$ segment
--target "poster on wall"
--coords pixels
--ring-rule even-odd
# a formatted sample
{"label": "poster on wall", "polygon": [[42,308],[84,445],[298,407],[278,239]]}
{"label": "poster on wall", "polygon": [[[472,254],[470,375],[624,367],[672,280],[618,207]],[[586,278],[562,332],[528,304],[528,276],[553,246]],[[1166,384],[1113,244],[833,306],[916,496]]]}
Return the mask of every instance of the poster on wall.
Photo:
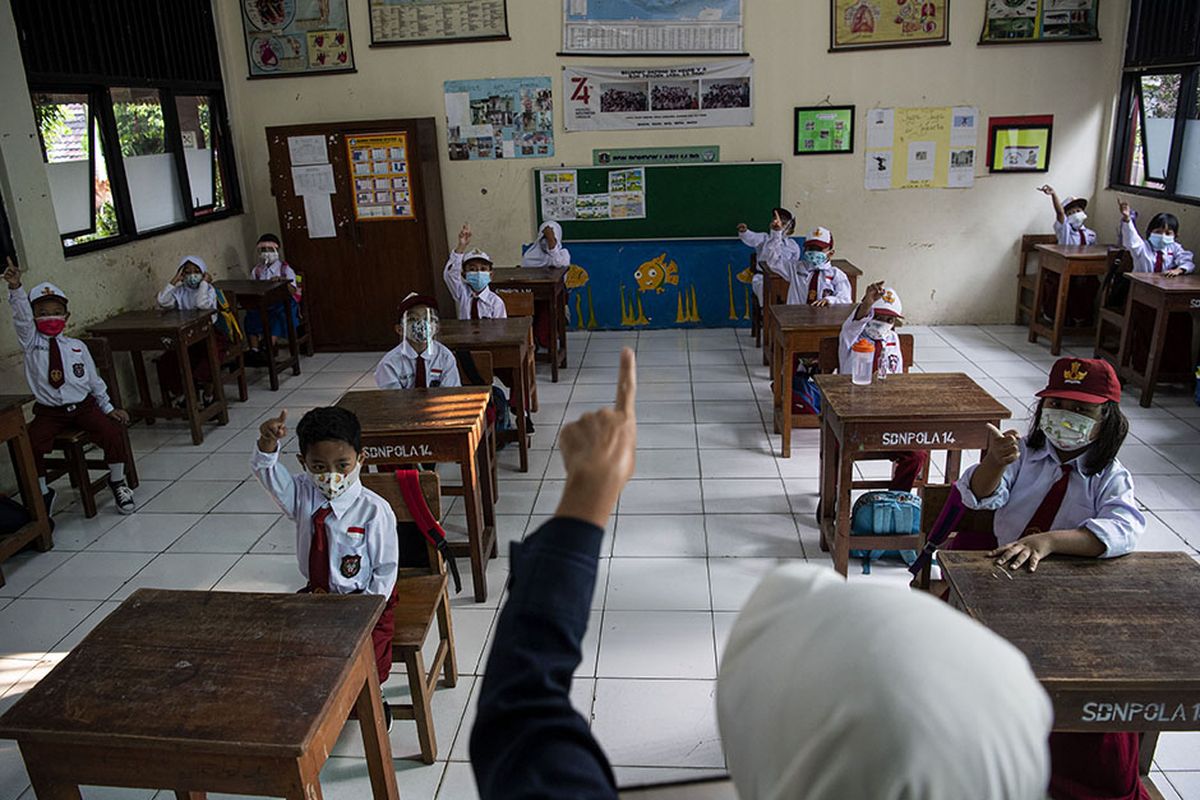
{"label": "poster on wall", "polygon": [[1006,44],[1069,41],[1099,41],[1098,22],[1098,0],[987,0],[985,20],[979,44]]}
{"label": "poster on wall", "polygon": [[987,160],[989,172],[995,173],[1010,172],[1047,172],[1049,167],[1053,120],[1052,114],[1038,116],[990,117],[988,123],[988,143]]}
{"label": "poster on wall", "polygon": [[830,0],[830,51],[949,44],[949,0]]}
{"label": "poster on wall", "polygon": [[354,198],[355,218],[360,221],[381,221],[416,219],[406,133],[377,133],[346,136],[347,155],[354,184]]}
{"label": "poster on wall", "polygon": [[346,0],[240,0],[244,35],[246,42],[250,78],[289,77],[319,74],[354,72],[355,68]]}
{"label": "poster on wall", "polygon": [[593,221],[646,218],[646,187],[645,168],[638,167],[609,171],[606,192],[580,193],[578,187],[578,174],[576,170],[547,170],[541,172],[539,189],[542,219]]}
{"label": "poster on wall", "polygon": [[593,165],[606,166],[613,166],[639,164],[679,164],[716,163],[720,161],[720,147],[715,145],[709,146],[695,146],[593,149]]}
{"label": "poster on wall", "polygon": [[550,77],[530,77],[478,80],[445,81],[444,90],[449,158],[453,161],[540,157],[554,156],[552,91]]}
{"label": "poster on wall", "polygon": [[743,0],[579,0],[563,0],[563,55],[585,54],[634,55],[706,55],[743,53]]}
{"label": "poster on wall", "polygon": [[371,46],[426,44],[438,42],[461,42],[509,39],[506,0],[370,0]]}
{"label": "poster on wall", "polygon": [[967,188],[973,186],[978,128],[978,110],[972,107],[887,108],[870,109],[866,114],[865,187],[870,190],[918,188]]}
{"label": "poster on wall", "polygon": [[801,107],[794,108],[794,155],[800,155],[830,153],[853,153],[855,106],[827,106]]}
{"label": "poster on wall", "polygon": [[565,105],[564,129],[570,131],[749,126],[753,123],[752,95],[753,59],[736,60],[681,66],[655,67],[563,67]]}

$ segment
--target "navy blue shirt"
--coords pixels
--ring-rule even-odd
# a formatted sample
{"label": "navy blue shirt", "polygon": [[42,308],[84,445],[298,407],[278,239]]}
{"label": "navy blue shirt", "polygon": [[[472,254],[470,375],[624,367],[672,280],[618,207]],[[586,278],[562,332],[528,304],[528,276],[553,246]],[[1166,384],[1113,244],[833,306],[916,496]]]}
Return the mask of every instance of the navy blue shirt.
{"label": "navy blue shirt", "polygon": [[603,529],[577,519],[551,518],[521,544],[512,544],[508,598],[500,615],[478,702],[478,714],[470,738],[470,758],[481,800],[545,798],[617,799],[617,791],[610,765],[584,719],[571,705],[569,695],[573,674],[581,660],[581,643],[587,628]]}

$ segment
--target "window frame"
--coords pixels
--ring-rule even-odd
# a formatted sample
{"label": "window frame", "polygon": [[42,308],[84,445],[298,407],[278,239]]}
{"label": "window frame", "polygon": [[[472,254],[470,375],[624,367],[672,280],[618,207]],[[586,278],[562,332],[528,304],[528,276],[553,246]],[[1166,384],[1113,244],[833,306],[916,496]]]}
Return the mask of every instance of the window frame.
{"label": "window frame", "polygon": [[[1110,167],[1108,189],[1139,196],[1152,197],[1183,204],[1200,206],[1200,197],[1176,193],[1187,120],[1200,118],[1200,99],[1196,96],[1200,83],[1200,63],[1185,63],[1177,65],[1158,65],[1127,69],[1123,71]],[[1181,75],[1179,94],[1176,106],[1171,145],[1162,189],[1133,185],[1126,180],[1136,150],[1132,137],[1134,131],[1133,108],[1137,104],[1137,123],[1143,132],[1141,146],[1143,163],[1149,165],[1145,119],[1145,105],[1142,93],[1142,78],[1150,75]]]}
{"label": "window frame", "polygon": [[[93,120],[98,123],[119,231],[115,236],[69,245],[65,241],[83,234],[79,232],[60,234],[64,256],[71,257],[176,232],[198,225],[230,218],[244,213],[226,102],[222,85],[183,81],[109,81],[88,83],[42,80],[29,83],[30,101],[38,94],[87,94],[89,110],[89,137],[93,136]],[[181,222],[147,231],[137,231],[113,105],[111,89],[157,89],[163,117],[164,150],[172,155],[178,180],[185,217]],[[212,211],[213,206],[194,207],[178,116],[176,96],[203,96],[208,98],[214,143],[213,154],[221,166],[225,208]],[[95,169],[94,148],[89,147],[89,167],[94,183]],[[93,202],[91,232],[95,232],[95,210]],[[217,143],[223,149],[216,151]]]}

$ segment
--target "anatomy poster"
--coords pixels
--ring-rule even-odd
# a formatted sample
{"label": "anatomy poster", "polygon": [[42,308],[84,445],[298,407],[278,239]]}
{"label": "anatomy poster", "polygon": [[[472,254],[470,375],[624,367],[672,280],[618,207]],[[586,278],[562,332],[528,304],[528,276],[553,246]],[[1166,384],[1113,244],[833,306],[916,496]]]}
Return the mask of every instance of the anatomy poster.
{"label": "anatomy poster", "polygon": [[240,0],[249,67],[249,78],[283,77],[355,71],[346,0]]}

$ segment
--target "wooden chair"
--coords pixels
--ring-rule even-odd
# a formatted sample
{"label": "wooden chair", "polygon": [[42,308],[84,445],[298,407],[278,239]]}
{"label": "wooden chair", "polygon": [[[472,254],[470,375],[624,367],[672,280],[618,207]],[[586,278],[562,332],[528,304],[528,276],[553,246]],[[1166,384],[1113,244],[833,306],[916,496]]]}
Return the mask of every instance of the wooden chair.
{"label": "wooden chair", "polygon": [[[408,704],[389,704],[395,718],[416,721],[422,762],[430,765],[436,761],[437,747],[431,701],[440,673],[447,689],[457,685],[458,672],[445,564],[437,550],[411,524],[398,526],[401,558],[396,587],[397,600],[394,611],[393,659],[405,663],[412,702]],[[381,495],[391,506],[399,523],[412,523],[412,518],[393,473],[361,475],[362,485]],[[435,472],[421,472],[420,477],[421,490],[434,517],[441,519],[439,478]],[[423,647],[436,620],[439,639],[436,653],[427,671],[423,657]]]}
{"label": "wooden chair", "polygon": [[1053,244],[1058,240],[1054,234],[1027,234],[1022,236],[1019,255],[1018,276],[1018,284],[1015,314],[1015,323],[1019,325],[1027,325],[1037,312],[1033,308],[1039,271],[1036,267],[1030,273],[1029,268],[1029,258],[1038,256],[1036,244]]}
{"label": "wooden chair", "polygon": [[786,305],[790,284],[786,279],[765,270],[763,286],[763,338],[763,351],[762,362],[764,366],[770,366],[771,338],[771,305],[776,304]]}
{"label": "wooden chair", "polygon": [[304,288],[304,279],[302,273],[296,271],[296,285],[301,288],[301,298],[298,304],[298,311],[299,323],[297,327],[297,344],[303,354],[310,357],[314,354],[311,320],[307,305],[307,292]]}
{"label": "wooden chair", "polygon": [[[45,460],[48,482],[52,482],[65,474],[69,476],[71,485],[79,492],[86,519],[97,516],[96,495],[107,489],[109,477],[107,464],[87,433],[81,430],[63,432],[55,438],[54,446],[64,454],[60,457],[48,455]],[[99,374],[107,386],[111,401],[116,408],[123,408],[112,352],[105,338],[90,337],[81,339],[88,348]],[[122,426],[127,458],[125,465],[127,486],[137,488],[139,481],[127,429]],[[90,478],[89,470],[102,470],[105,475],[94,481]]]}
{"label": "wooden chair", "polygon": [[1108,269],[1100,291],[1094,350],[1095,357],[1107,360],[1119,371],[1122,366],[1119,362],[1119,352],[1128,306],[1128,280],[1123,276],[1134,269],[1131,254],[1124,249],[1112,248],[1108,255]]}
{"label": "wooden chair", "polygon": [[[460,376],[463,386],[476,386],[492,387],[495,376],[492,355],[489,351],[472,351],[468,352],[478,376],[478,381],[472,380],[465,369],[460,368]],[[496,465],[497,437],[496,424],[488,424],[485,436],[492,467],[490,478],[492,485],[494,498],[498,498],[498,469]],[[460,353],[456,353],[456,358],[462,362],[463,358]]]}
{"label": "wooden chair", "polygon": [[[501,289],[497,293],[505,303],[506,312],[509,317],[533,317],[535,305],[533,292],[511,289]],[[526,366],[526,373],[529,377],[528,385],[525,389],[525,395],[529,400],[529,409],[534,412],[538,412],[538,400],[536,380],[536,347],[531,326],[529,337],[528,358]]]}
{"label": "wooden chair", "polygon": [[244,335],[236,342],[231,342],[223,360],[220,365],[220,378],[223,383],[236,382],[238,389],[238,397],[241,402],[246,402],[248,398],[248,385],[245,364],[246,340]]}
{"label": "wooden chair", "polygon": [[[755,339],[755,343],[756,347],[762,347],[763,310],[756,297],[752,292],[751,297],[752,308],[751,309],[751,334]],[[758,274],[757,253],[752,251],[749,255],[749,267],[752,273]]]}

